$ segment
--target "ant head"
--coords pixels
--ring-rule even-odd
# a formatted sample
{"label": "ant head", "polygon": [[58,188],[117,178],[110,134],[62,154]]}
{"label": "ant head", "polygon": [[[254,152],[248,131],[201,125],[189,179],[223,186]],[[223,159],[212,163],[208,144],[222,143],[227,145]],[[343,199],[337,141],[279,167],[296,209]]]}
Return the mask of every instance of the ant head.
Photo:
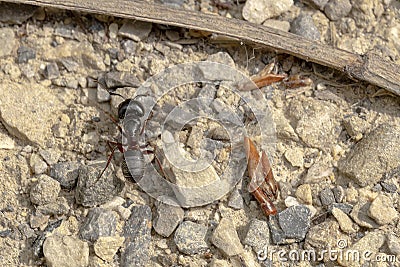
{"label": "ant head", "polygon": [[125,115],[128,110],[133,115],[137,117],[142,117],[144,114],[144,109],[143,105],[139,102],[135,100],[129,99],[127,99],[125,100],[119,104],[118,109],[118,118],[121,120],[125,118]]}

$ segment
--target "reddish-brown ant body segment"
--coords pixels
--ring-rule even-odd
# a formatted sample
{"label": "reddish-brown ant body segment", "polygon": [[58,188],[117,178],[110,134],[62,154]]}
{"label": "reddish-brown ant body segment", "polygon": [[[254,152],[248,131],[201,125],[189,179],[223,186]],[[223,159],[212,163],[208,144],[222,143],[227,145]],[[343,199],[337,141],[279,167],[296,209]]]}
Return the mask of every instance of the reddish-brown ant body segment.
{"label": "reddish-brown ant body segment", "polygon": [[261,158],[255,145],[251,139],[245,136],[244,141],[245,150],[248,162],[248,171],[250,179],[251,179],[249,184],[248,189],[253,195],[260,204],[262,209],[266,216],[273,215],[277,214],[277,210],[272,201],[274,201],[277,197],[278,189],[278,185],[274,178],[273,174],[272,169],[265,151],[262,151]]}

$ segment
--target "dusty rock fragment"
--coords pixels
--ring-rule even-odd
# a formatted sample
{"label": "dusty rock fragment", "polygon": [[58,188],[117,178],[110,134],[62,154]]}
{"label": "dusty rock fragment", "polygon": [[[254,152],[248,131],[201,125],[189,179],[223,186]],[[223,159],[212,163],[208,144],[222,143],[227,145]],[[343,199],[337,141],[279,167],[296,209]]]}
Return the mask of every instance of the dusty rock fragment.
{"label": "dusty rock fragment", "polygon": [[55,180],[48,176],[44,174],[43,174],[38,177],[38,182],[31,188],[30,195],[30,199],[32,203],[39,205],[50,203],[56,200],[59,193],[61,189],[60,184]]}
{"label": "dusty rock fragment", "polygon": [[307,98],[297,98],[290,101],[289,112],[290,117],[296,121],[295,126],[295,130],[298,135],[307,145],[324,150],[328,147],[332,146],[334,140],[336,140],[340,133],[339,121],[337,120],[338,112],[337,106],[329,102]]}
{"label": "dusty rock fragment", "polygon": [[30,158],[30,166],[32,170],[35,174],[43,174],[47,169],[47,165],[45,161],[37,154],[35,153],[36,154],[32,154]]}
{"label": "dusty rock fragment", "polygon": [[347,132],[352,138],[360,140],[369,125],[366,120],[363,119],[358,116],[351,116],[349,117],[348,117],[343,120],[343,124]]}
{"label": "dusty rock fragment", "polygon": [[[363,252],[368,251],[369,255],[371,259],[375,258],[374,256],[378,253],[380,248],[381,248],[385,241],[385,235],[381,232],[369,232],[362,238],[355,243],[344,250],[343,253],[346,253],[347,249],[350,251],[358,251]],[[368,262],[368,259],[360,257],[360,261],[355,261],[351,259],[347,260],[348,259],[344,258],[338,258],[338,262],[341,266],[350,267],[357,267],[362,265]]]}
{"label": "dusty rock fragment", "polygon": [[389,249],[392,254],[399,256],[400,254],[400,238],[391,233],[390,233],[388,234],[387,235],[387,244]]}
{"label": "dusty rock fragment", "polygon": [[[51,139],[50,128],[59,120],[58,115],[63,110],[67,109],[65,105],[61,103],[55,94],[48,89],[37,83],[14,83],[3,81],[0,85],[0,107],[1,121],[10,133],[24,140],[27,140],[42,147],[46,147],[46,142]],[[18,104],[23,102],[24,105]]]}
{"label": "dusty rock fragment", "polygon": [[121,266],[145,266],[149,260],[150,256],[149,248],[151,241],[151,227],[152,215],[150,207],[146,205],[142,205],[133,207],[131,211],[131,215],[128,220],[125,224],[124,228],[124,232],[125,242],[124,241],[125,250],[121,256]]}
{"label": "dusty rock fragment", "polygon": [[157,205],[157,210],[156,215],[153,222],[153,227],[156,232],[161,235],[165,237],[169,237],[176,228],[182,221],[184,217],[184,210],[176,203],[171,199],[167,199],[163,198]]}
{"label": "dusty rock fragment", "polygon": [[278,16],[282,13],[289,10],[293,4],[293,0],[287,0],[276,2],[277,1],[266,0],[258,1],[254,0],[250,0],[246,2],[242,12],[243,18],[248,21],[259,24],[263,23],[267,19]]}
{"label": "dusty rock fragment", "polygon": [[372,185],[378,182],[386,172],[388,172],[398,166],[398,160],[400,157],[400,126],[385,124],[378,127],[358,142],[343,160],[339,162],[338,167],[340,171],[353,180],[361,186]]}
{"label": "dusty rock fragment", "polygon": [[36,212],[37,211],[45,215],[52,215],[50,216],[57,215],[68,214],[70,207],[67,201],[64,197],[58,197],[55,201],[45,204],[41,205],[36,208]]}
{"label": "dusty rock fragment", "polygon": [[110,200],[121,192],[124,186],[123,181],[116,177],[112,171],[108,168],[99,179],[99,175],[103,168],[102,166],[95,167],[91,166],[80,166],[79,171],[78,182],[75,190],[75,198],[77,203],[87,207],[91,207],[102,204]]}
{"label": "dusty rock fragment", "polygon": [[128,72],[121,72],[111,71],[113,72],[109,72],[104,75],[104,82],[107,88],[110,89],[115,89],[121,87],[139,87],[141,83],[138,78],[134,75]]}
{"label": "dusty rock fragment", "polygon": [[232,221],[226,218],[222,218],[217,227],[214,231],[211,239],[212,243],[228,256],[233,256],[239,254],[243,252],[243,247],[238,236]]}
{"label": "dusty rock fragment", "polygon": [[[0,31],[0,42],[2,45],[0,48],[0,58],[3,57],[11,55],[15,45],[15,38],[13,30],[9,28],[1,28]],[[0,5],[1,5],[5,3],[0,3]],[[1,15],[0,17],[1,19]]]}
{"label": "dusty rock fragment", "polygon": [[59,69],[57,63],[53,62],[46,65],[45,71],[45,75],[47,79],[53,79],[57,78],[60,74]]}
{"label": "dusty rock fragment", "polygon": [[398,213],[394,207],[393,208],[393,203],[391,199],[387,196],[381,194],[376,198],[372,202],[369,209],[368,214],[369,216],[375,220],[378,224],[383,225],[389,224],[398,218]]}
{"label": "dusty rock fragment", "polygon": [[175,233],[174,241],[177,246],[179,251],[186,254],[191,255],[200,253],[206,251],[208,247],[205,241],[205,237],[207,232],[207,227],[200,224],[195,223],[188,221],[183,221],[179,226]]}
{"label": "dusty rock fragment", "polygon": [[250,223],[249,228],[244,241],[244,244],[252,247],[255,253],[256,253],[264,248],[268,245],[270,244],[270,232],[268,224],[266,221],[264,221],[256,219],[252,219]]}
{"label": "dusty rock fragment", "polygon": [[146,38],[150,33],[152,28],[152,24],[147,22],[144,22],[136,20],[135,21],[127,20],[122,26],[119,30],[118,35],[129,38],[137,42]]}
{"label": "dusty rock fragment", "polygon": [[296,190],[296,191],[295,195],[298,200],[304,204],[309,205],[313,204],[312,203],[312,197],[311,186],[308,184],[301,184]]}
{"label": "dusty rock fragment", "polygon": [[343,202],[343,201],[345,197],[345,191],[343,187],[339,185],[337,186],[336,187],[332,189],[332,191],[334,195],[336,202]]}
{"label": "dusty rock fragment", "polygon": [[321,10],[323,10],[325,6],[328,2],[330,0],[306,0],[304,1],[312,6],[314,6]]}
{"label": "dusty rock fragment", "polygon": [[324,9],[326,15],[330,20],[335,21],[343,17],[347,16],[350,12],[352,6],[349,0],[330,0],[326,5]]}
{"label": "dusty rock fragment", "polygon": [[335,202],[335,198],[333,193],[331,189],[329,188],[324,188],[320,193],[320,199],[323,206],[328,206],[334,203]]}
{"label": "dusty rock fragment", "polygon": [[71,189],[75,187],[79,174],[79,172],[80,164],[76,162],[61,162],[55,164],[50,167],[50,175],[51,177],[59,182],[62,188],[69,189]]}
{"label": "dusty rock fragment", "polygon": [[99,237],[95,243],[94,244],[94,250],[97,256],[98,256],[102,259],[109,262],[112,262],[114,257],[118,250],[122,245],[124,241],[124,237],[116,236],[109,236],[105,237]]}
{"label": "dusty rock fragment", "polygon": [[17,63],[27,63],[29,60],[37,58],[36,57],[36,51],[33,49],[29,47],[24,46],[20,46],[17,51]]}
{"label": "dusty rock fragment", "polygon": [[43,250],[47,266],[56,267],[74,267],[89,266],[89,247],[87,243],[78,239],[79,238],[71,236],[55,235],[47,237],[43,245]]}
{"label": "dusty rock fragment", "polygon": [[92,242],[96,241],[99,237],[104,236],[113,236],[115,232],[116,228],[116,218],[113,212],[100,208],[94,208],[89,211],[85,222],[81,227],[79,232],[82,239],[87,240]]}
{"label": "dusty rock fragment", "polygon": [[348,217],[348,215],[341,210],[337,208],[333,208],[332,211],[333,216],[335,217],[338,222],[341,229],[343,231],[347,233],[354,233],[358,230],[354,227],[352,220]]}
{"label": "dusty rock fragment", "polygon": [[301,167],[303,166],[304,158],[304,153],[302,149],[297,147],[295,148],[286,150],[284,155],[287,160],[289,161],[292,166],[297,167]]}
{"label": "dusty rock fragment", "polygon": [[370,202],[358,202],[353,208],[350,214],[351,218],[359,225],[363,227],[370,228],[378,228],[379,226],[372,218],[368,216],[368,214],[371,204]]}
{"label": "dusty rock fragment", "polygon": [[228,200],[228,206],[235,209],[239,210],[244,208],[243,198],[241,194],[238,189],[234,189],[231,193]]}
{"label": "dusty rock fragment", "polygon": [[6,23],[17,24],[21,24],[27,20],[34,15],[35,11],[39,8],[36,6],[23,4],[19,4],[9,3],[2,2],[1,4],[0,2],[0,21]]}
{"label": "dusty rock fragment", "polygon": [[291,25],[290,32],[312,40],[320,40],[321,35],[318,29],[315,25],[313,20],[311,16],[304,14],[302,14],[294,20]]}
{"label": "dusty rock fragment", "polygon": [[[305,248],[309,249],[309,248],[318,250],[316,251],[326,250],[328,247],[333,250],[338,249],[338,241],[340,241],[339,247],[343,244],[349,245],[350,239],[347,234],[340,232],[338,223],[333,220],[329,221],[325,221],[320,224],[314,226],[310,228],[309,232],[307,234],[305,242]],[[324,258],[324,260],[329,260],[329,257],[327,253],[321,254]]]}

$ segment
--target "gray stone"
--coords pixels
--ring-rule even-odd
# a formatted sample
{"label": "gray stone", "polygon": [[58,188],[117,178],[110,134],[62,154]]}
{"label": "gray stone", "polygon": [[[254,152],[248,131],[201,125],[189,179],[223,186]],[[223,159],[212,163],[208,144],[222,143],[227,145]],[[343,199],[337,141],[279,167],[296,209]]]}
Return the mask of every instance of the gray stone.
{"label": "gray stone", "polygon": [[36,52],[34,49],[24,46],[20,46],[17,51],[17,63],[26,63],[31,59],[35,59],[36,57]]}
{"label": "gray stone", "polygon": [[285,233],[284,233],[279,224],[279,222],[277,216],[269,216],[269,220],[268,223],[271,234],[271,239],[273,243],[274,244],[279,245],[283,244],[287,244],[295,242],[295,240],[294,239],[290,240],[286,239]]}
{"label": "gray stone", "polygon": [[305,0],[306,3],[310,5],[319,9],[319,10],[323,10],[325,6],[328,2],[330,0]]}
{"label": "gray stone", "polygon": [[148,262],[150,257],[150,253],[149,249],[151,241],[151,227],[152,215],[150,207],[146,205],[139,206],[133,206],[131,214],[124,227],[124,234],[125,240],[124,244],[125,246],[125,250],[121,256],[121,266],[146,266],[147,262]]}
{"label": "gray stone", "polygon": [[52,165],[52,164],[56,164],[60,156],[60,152],[57,150],[53,149],[49,149],[43,150],[45,149],[40,149],[39,151],[39,155],[45,160],[47,164]]}
{"label": "gray stone", "polygon": [[111,211],[96,207],[90,210],[88,214],[85,222],[79,230],[79,234],[82,239],[87,240],[92,242],[96,241],[99,237],[104,236],[112,236],[115,234],[116,226],[116,218],[113,212]]}
{"label": "gray stone", "polygon": [[260,24],[269,18],[276,17],[285,12],[289,10],[293,4],[293,0],[276,1],[266,0],[261,1],[255,0],[247,0],[243,8],[242,14],[244,19],[250,22]]}
{"label": "gray stone", "polygon": [[343,17],[347,16],[350,13],[352,6],[349,0],[330,0],[326,5],[324,9],[326,15],[330,20],[334,21],[338,20]]}
{"label": "gray stone", "polygon": [[36,208],[36,211],[41,213],[41,214],[53,216],[54,215],[67,215],[70,210],[70,207],[67,201],[64,197],[59,197],[53,202],[41,205]]}
{"label": "gray stone", "polygon": [[39,8],[36,6],[29,5],[23,4],[18,4],[1,2],[0,5],[0,21],[6,23],[17,24],[21,24],[27,20],[34,15],[35,11]]}
{"label": "gray stone", "polygon": [[208,248],[206,241],[205,243],[205,238],[207,231],[207,227],[203,225],[195,223],[188,221],[183,221],[179,226],[175,233],[174,241],[179,251],[186,254],[191,255],[200,253],[205,252]]}
{"label": "gray stone", "polygon": [[243,247],[241,243],[237,233],[235,227],[230,219],[226,218],[222,218],[217,227],[213,232],[211,240],[213,244],[229,257],[243,253]]}
{"label": "gray stone", "polygon": [[390,193],[394,193],[398,191],[398,189],[396,185],[392,183],[385,182],[381,182],[382,189],[386,192]]}
{"label": "gray stone", "polygon": [[60,162],[62,163],[57,163],[51,166],[49,175],[60,183],[61,187],[69,190],[74,188],[76,185],[78,179],[79,173],[80,164],[76,162]]}
{"label": "gray stone", "polygon": [[77,203],[82,205],[86,207],[92,207],[103,204],[110,200],[121,192],[124,186],[124,182],[115,176],[111,169],[107,168],[100,178],[99,176],[104,167],[82,166],[79,169],[79,173],[77,185],[75,193],[75,198]]}
{"label": "gray stone", "polygon": [[268,224],[268,222],[256,219],[252,219],[250,223],[249,228],[244,241],[244,244],[252,247],[255,253],[267,247],[270,243],[270,232]]}
{"label": "gray stone", "polygon": [[[136,42],[131,40],[124,40],[122,43],[123,53],[124,51],[126,55],[130,55],[135,53],[137,49],[137,45],[138,46]],[[116,60],[119,57],[121,57],[121,52],[118,52],[115,56]]]}
{"label": "gray stone", "polygon": [[141,84],[141,83],[137,77],[135,75],[128,72],[123,72],[111,71],[113,72],[109,72],[104,75],[104,80],[105,84],[108,89],[115,89],[121,87],[133,87],[138,88]]}
{"label": "gray stone", "polygon": [[311,16],[305,14],[301,14],[292,22],[290,32],[301,36],[312,40],[316,40],[319,41],[321,36],[321,35],[313,20]]}
{"label": "gray stone", "polygon": [[50,79],[54,79],[58,77],[59,77],[60,74],[59,69],[57,63],[54,62],[52,63],[47,64],[45,70],[45,74],[46,78],[52,80]]}
{"label": "gray stone", "polygon": [[368,212],[368,215],[375,220],[378,224],[383,225],[389,224],[398,218],[398,213],[394,207],[393,208],[393,203],[391,198],[387,196],[381,194],[372,201],[372,202]]}
{"label": "gray stone", "polygon": [[341,210],[348,215],[350,214],[353,208],[354,207],[350,204],[346,203],[334,203],[328,207],[328,211],[331,212],[332,212],[333,207],[334,208],[336,208]]}
{"label": "gray stone", "polygon": [[213,54],[207,57],[207,61],[211,61],[219,63],[228,65],[234,67],[235,67],[235,62],[229,54],[230,53],[224,52],[219,52],[214,54]]}
{"label": "gray stone", "polygon": [[368,216],[369,208],[370,210],[371,203],[367,202],[358,202],[353,208],[350,214],[350,217],[359,225],[363,227],[370,228],[378,228],[379,226],[375,221]]}
{"label": "gray stone", "polygon": [[43,245],[43,251],[47,266],[56,267],[74,267],[89,266],[89,247],[87,243],[78,239],[78,238],[72,236],[52,235],[47,237]]}
{"label": "gray stone", "polygon": [[107,90],[100,84],[98,84],[97,89],[97,101],[101,103],[104,102],[110,101],[111,100],[111,96],[108,90]]}
{"label": "gray stone", "polygon": [[37,178],[38,182],[31,188],[30,193],[30,199],[32,203],[39,205],[50,203],[56,200],[59,193],[61,189],[59,182],[44,174],[42,174]]}
{"label": "gray stone", "polygon": [[335,202],[335,198],[333,193],[331,189],[329,188],[324,188],[320,193],[320,199],[323,206],[328,206],[334,203]]}
{"label": "gray stone", "polygon": [[122,26],[119,30],[118,35],[129,38],[137,42],[146,38],[147,38],[150,33],[152,28],[152,24],[151,23],[135,20],[136,21],[128,20]]}
{"label": "gray stone", "polygon": [[334,195],[336,202],[340,202],[339,203],[343,201],[345,196],[345,191],[343,187],[339,185],[337,186],[336,187],[332,189],[332,191]]}
{"label": "gray stone", "polygon": [[68,72],[73,72],[79,69],[79,64],[75,61],[72,59],[68,58],[64,58],[60,60],[60,62]]}
{"label": "gray stone", "polygon": [[299,241],[304,239],[310,226],[311,212],[306,206],[302,205],[297,205],[286,209],[278,214],[278,218],[279,224],[286,238],[291,238],[295,239]]}
{"label": "gray stone", "polygon": [[[13,30],[9,28],[0,28],[0,43],[2,44],[0,47],[0,58],[3,57],[11,55],[12,52],[15,46],[16,41],[15,38]],[[4,4],[4,2],[2,3],[0,3],[0,5]],[[1,8],[0,11],[1,13]],[[0,17],[1,19],[1,14]]]}
{"label": "gray stone", "polygon": [[[153,222],[153,227],[156,232],[160,235],[165,237],[169,237],[180,223],[181,223],[184,217],[184,210],[176,203],[171,199],[163,198],[160,203],[158,201],[156,215]],[[172,203],[169,202],[172,201]]]}
{"label": "gray stone", "polygon": [[239,210],[244,208],[243,198],[241,194],[238,189],[234,189],[231,193],[228,200],[228,206],[235,209]]}
{"label": "gray stone", "polygon": [[400,126],[384,124],[378,127],[358,142],[343,160],[339,162],[338,166],[339,170],[351,179],[358,183],[361,186],[372,185],[378,182],[384,174],[399,166],[398,160],[400,157]]}

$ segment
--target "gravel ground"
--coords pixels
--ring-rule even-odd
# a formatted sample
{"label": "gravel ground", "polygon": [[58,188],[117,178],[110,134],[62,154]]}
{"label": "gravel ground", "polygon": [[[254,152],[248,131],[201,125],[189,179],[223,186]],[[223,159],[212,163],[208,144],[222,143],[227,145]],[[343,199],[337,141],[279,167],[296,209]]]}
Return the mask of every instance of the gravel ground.
{"label": "gravel ground", "polygon": [[[400,98],[372,85],[356,82],[331,69],[220,36],[179,28],[55,9],[13,5],[0,2],[0,186],[2,198],[0,205],[0,266],[329,266],[400,266],[399,185],[400,181]],[[242,19],[287,31],[360,54],[372,51],[400,65],[400,2],[387,0],[333,0],[275,1],[265,0],[225,1],[162,0],[162,4]],[[148,187],[136,183],[123,174],[123,154],[117,150],[108,169],[99,177],[110,153],[107,141],[120,141],[120,131],[110,116],[117,117],[118,105],[125,99],[141,92],[152,92],[158,99],[154,104],[147,96],[138,96],[146,112],[153,103],[153,111],[144,125],[147,143],[146,164],[160,170],[149,177]],[[236,139],[243,136],[242,129],[268,153],[280,190],[276,205],[279,214],[267,218],[247,188],[249,181],[244,154]],[[311,78],[313,84],[290,89],[285,83],[275,83],[257,90],[238,93],[229,89],[231,81],[256,74],[273,61],[277,73]],[[179,140],[179,148],[205,168],[189,171],[175,167],[177,158],[168,158],[168,148],[159,149],[162,140]],[[201,115],[212,113],[214,117],[193,119],[184,109],[175,114],[176,107],[193,98],[204,100],[186,104]],[[167,68],[190,62],[204,62],[186,65],[164,72]],[[165,186],[167,180],[182,187],[176,188]],[[229,184],[218,183],[226,173]],[[259,114],[248,111],[252,102]],[[185,188],[202,186],[202,190],[189,191]],[[359,253],[359,261],[346,257]],[[266,140],[261,138],[263,133],[273,137]],[[158,173],[167,177],[156,181]],[[161,129],[159,121],[168,122]],[[204,78],[212,83],[197,82]]]}

